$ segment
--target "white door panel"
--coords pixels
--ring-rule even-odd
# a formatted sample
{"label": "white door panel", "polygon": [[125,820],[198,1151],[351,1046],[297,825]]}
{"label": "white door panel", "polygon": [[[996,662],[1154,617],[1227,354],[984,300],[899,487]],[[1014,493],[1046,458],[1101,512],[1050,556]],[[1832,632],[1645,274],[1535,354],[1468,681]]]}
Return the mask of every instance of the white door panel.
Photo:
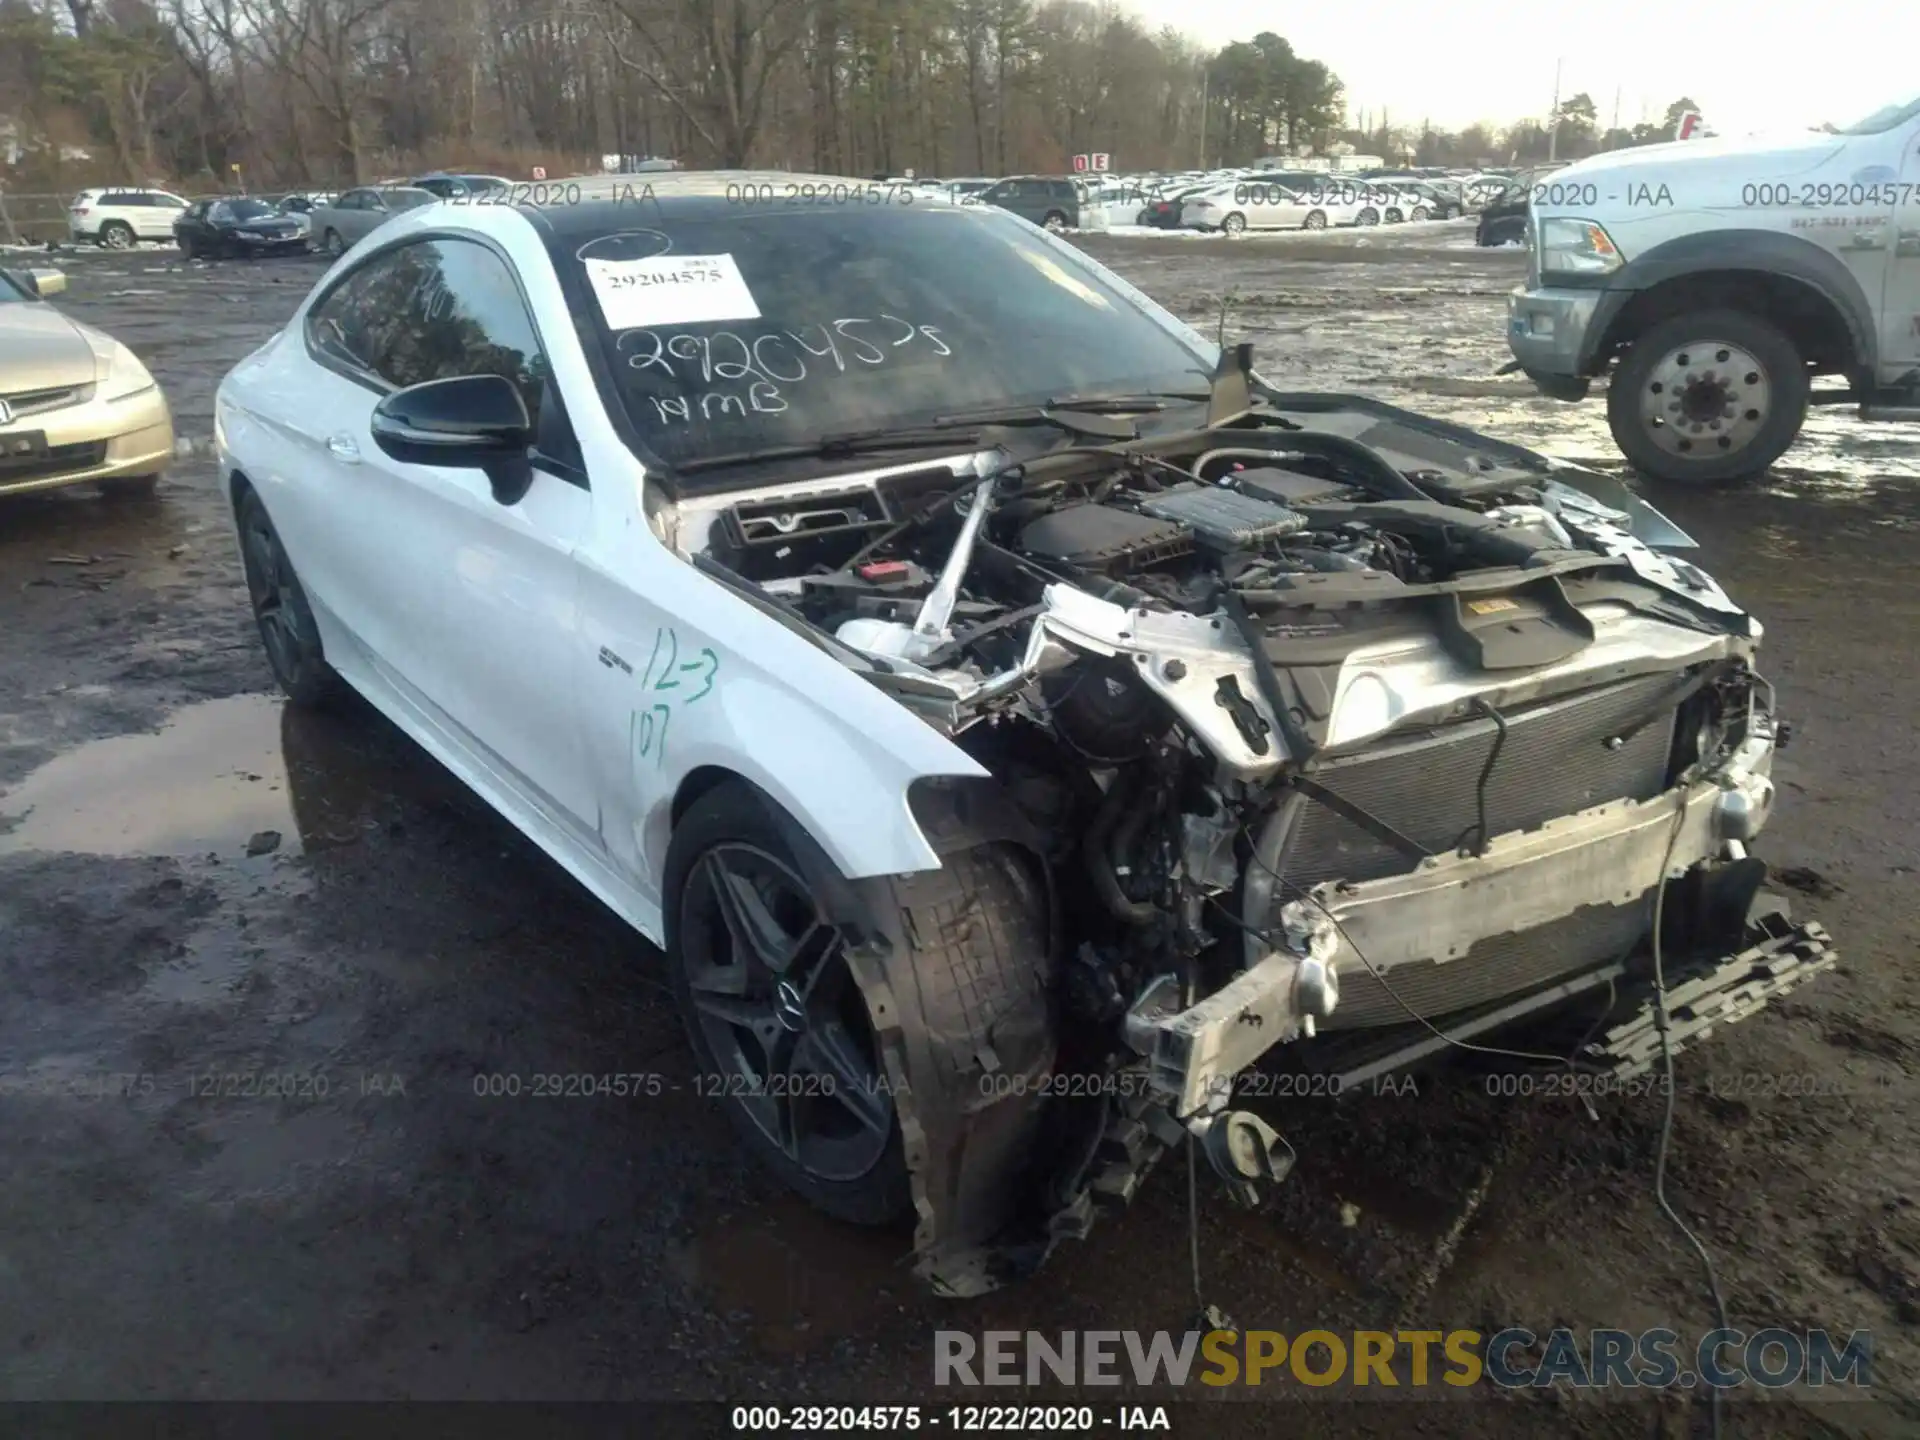
{"label": "white door panel", "polygon": [[427,538],[421,560],[434,572],[429,591],[438,643],[415,682],[473,746],[489,756],[579,837],[598,836],[598,792],[586,779],[576,711],[579,667],[587,653],[580,630],[575,550],[591,536],[592,498],[582,487],[538,470],[526,495],[510,507],[494,500],[487,478],[478,470],[409,466],[388,461],[422,498]]}
{"label": "white door panel", "polygon": [[1880,335],[1883,382],[1898,380],[1904,371],[1920,364],[1920,127],[1907,127],[1904,137],[1897,184],[1892,186],[1894,200]]}

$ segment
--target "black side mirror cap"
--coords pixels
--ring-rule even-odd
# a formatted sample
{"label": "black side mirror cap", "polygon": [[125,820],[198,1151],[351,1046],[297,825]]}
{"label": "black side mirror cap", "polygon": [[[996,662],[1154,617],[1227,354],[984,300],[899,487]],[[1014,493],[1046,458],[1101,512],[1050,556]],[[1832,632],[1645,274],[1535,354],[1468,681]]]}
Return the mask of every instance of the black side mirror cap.
{"label": "black side mirror cap", "polygon": [[390,394],[375,406],[370,426],[373,439],[386,454],[405,463],[481,469],[489,478],[495,499],[504,505],[518,503],[531,485],[532,473],[528,453],[534,438],[532,421],[520,390],[504,376],[484,374],[428,381]]}

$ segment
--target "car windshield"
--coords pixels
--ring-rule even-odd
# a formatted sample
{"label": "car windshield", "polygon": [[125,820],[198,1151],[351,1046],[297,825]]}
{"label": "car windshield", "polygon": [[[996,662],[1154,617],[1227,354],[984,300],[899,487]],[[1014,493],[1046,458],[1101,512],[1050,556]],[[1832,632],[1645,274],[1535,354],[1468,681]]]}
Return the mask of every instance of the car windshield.
{"label": "car windshield", "polygon": [[252,220],[270,216],[276,213],[273,206],[257,198],[242,198],[224,202],[223,208],[225,215],[237,221]]}
{"label": "car windshield", "polygon": [[1853,125],[1839,129],[1836,133],[1844,135],[1867,135],[1884,133],[1920,114],[1920,98],[1901,104],[1885,106]]}
{"label": "car windshield", "polygon": [[[556,247],[608,354],[613,403],[627,414],[645,447],[671,465],[711,455],[817,443],[829,436],[924,425],[947,415],[1075,397],[1203,392],[1216,355],[1191,346],[1095,265],[998,210],[928,205],[753,211],[732,207],[653,217],[649,229],[560,238]],[[736,470],[713,483],[740,483]]]}

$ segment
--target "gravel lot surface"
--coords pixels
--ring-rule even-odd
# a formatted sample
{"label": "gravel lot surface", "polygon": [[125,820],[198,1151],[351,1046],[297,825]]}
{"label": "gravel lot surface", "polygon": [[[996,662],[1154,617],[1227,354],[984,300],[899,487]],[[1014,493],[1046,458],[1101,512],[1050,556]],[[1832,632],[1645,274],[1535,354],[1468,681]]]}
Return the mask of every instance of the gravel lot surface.
{"label": "gravel lot surface", "polygon": [[[146,251],[69,257],[69,310],[131,344],[164,384],[191,452],[144,502],[69,492],[0,503],[0,1080],[0,1398],[930,1399],[933,1329],[1186,1328],[1192,1316],[1183,1166],[1162,1167],[1134,1207],[1019,1289],[961,1305],[924,1296],[899,1263],[905,1240],[827,1223],[762,1180],[707,1100],[481,1098],[477,1074],[692,1072],[656,955],[404,739],[368,713],[321,721],[281,706],[255,639],[210,457],[213,391],[224,371],[281,325],[321,271],[317,260],[201,265]],[[1911,427],[1868,427],[1828,412],[1764,485],[1737,492],[1645,492],[1701,541],[1703,560],[1770,630],[1763,656],[1795,733],[1776,770],[1783,796],[1760,851],[1843,946],[1843,969],[1684,1058],[1668,1189],[1715,1254],[1734,1323],[1874,1331],[1873,1398],[1731,1399],[1730,1436],[1920,1434],[1920,1209],[1916,1209],[1920,771],[1912,718],[1920,709],[1920,450]],[[1660,1102],[1493,1097],[1481,1076],[1446,1072],[1405,1093],[1293,1102],[1283,1122],[1302,1159],[1293,1179],[1259,1212],[1231,1211],[1203,1176],[1205,1294],[1247,1328],[1670,1326],[1691,1338],[1715,1323],[1696,1260],[1656,1211],[1650,1188]],[[1503,296],[1523,272],[1519,251],[1477,251],[1459,224],[1311,240],[1088,237],[1081,243],[1189,320],[1255,342],[1262,371],[1289,387],[1359,391],[1617,470],[1600,403],[1563,407],[1501,377]],[[1345,1391],[1286,1406],[1216,1403],[1199,1434],[1674,1436],[1704,1432],[1704,1411],[1675,1397],[1474,1397],[1442,1408],[1363,1403]],[[226,1093],[225,1076],[324,1076],[276,1097]]]}

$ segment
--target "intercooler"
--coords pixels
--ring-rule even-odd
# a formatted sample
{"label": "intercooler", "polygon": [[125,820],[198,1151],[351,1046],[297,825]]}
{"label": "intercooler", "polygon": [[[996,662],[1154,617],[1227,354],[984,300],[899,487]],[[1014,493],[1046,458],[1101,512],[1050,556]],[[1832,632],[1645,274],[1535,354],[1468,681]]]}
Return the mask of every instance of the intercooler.
{"label": "intercooler", "polygon": [[[1499,751],[1485,784],[1486,829],[1489,837],[1524,829],[1616,799],[1650,799],[1665,790],[1674,734],[1675,713],[1655,710],[1676,678],[1666,673],[1581,692],[1507,714],[1504,741],[1494,720],[1485,717],[1389,736],[1383,743],[1347,757],[1326,760],[1311,773],[1320,787],[1437,854],[1473,844],[1478,836],[1481,777],[1497,742]],[[1342,964],[1340,1002],[1323,1029],[1406,1023],[1408,1006],[1425,1018],[1465,1008],[1622,955],[1647,929],[1650,896],[1635,903],[1585,909],[1541,928],[1489,938],[1453,960],[1400,965],[1387,975],[1400,1004],[1363,965]],[[1291,829],[1281,852],[1275,906],[1324,881],[1364,881],[1410,872],[1418,862],[1303,792],[1289,798]]]}

